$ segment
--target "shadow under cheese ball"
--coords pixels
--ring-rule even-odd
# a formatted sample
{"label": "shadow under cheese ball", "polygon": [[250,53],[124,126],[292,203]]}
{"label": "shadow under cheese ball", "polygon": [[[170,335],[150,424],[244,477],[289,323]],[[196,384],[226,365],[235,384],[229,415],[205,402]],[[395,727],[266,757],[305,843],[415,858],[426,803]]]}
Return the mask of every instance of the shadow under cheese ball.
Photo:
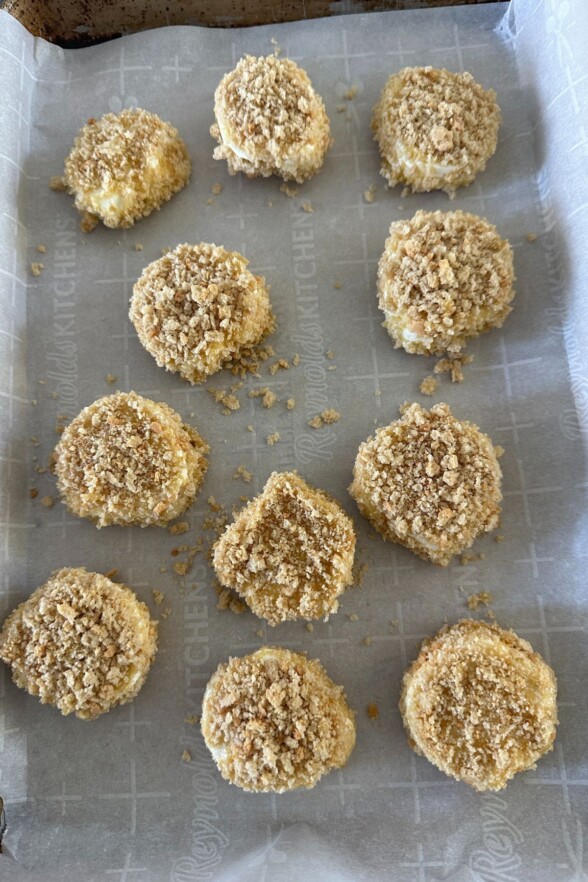
{"label": "shadow under cheese ball", "polygon": [[337,502],[325,493],[312,487],[294,472],[273,473],[269,478],[262,492],[242,509],[216,542],[213,549],[213,566],[221,584],[238,592],[256,615],[267,620],[272,626],[288,620],[305,619],[326,619],[338,610],[338,597],[353,581],[352,572],[356,539],[353,523]]}
{"label": "shadow under cheese ball", "polygon": [[251,655],[229,659],[228,663],[220,665],[208,683],[203,700],[201,726],[205,741],[224,779],[247,791],[281,793],[302,787],[311,789],[325,773],[345,765],[355,745],[355,714],[349,709],[342,687],[335,685],[319,662],[279,647],[264,647]]}
{"label": "shadow under cheese ball", "polygon": [[471,338],[502,325],[511,310],[510,303],[514,297],[513,253],[508,241],[501,238],[496,229],[484,219],[464,212],[418,211],[411,220],[393,222],[379,262],[377,284],[379,305],[385,316],[384,324],[396,348],[402,347],[409,353],[436,355],[459,353]]}
{"label": "shadow under cheese ball", "polygon": [[113,525],[163,526],[184,512],[193,503],[207,469],[208,446],[195,429],[183,423],[180,416],[166,404],[153,402],[133,392],[119,393],[99,399],[84,409],[65,429],[55,450],[54,457],[59,490],[70,511],[78,516],[91,519],[99,527]]}
{"label": "shadow under cheese ball", "polygon": [[373,112],[372,129],[380,151],[382,175],[390,185],[405,184],[415,192],[442,190],[453,196],[457,188],[470,184],[495,152],[501,116],[494,90],[485,90],[468,72],[458,73],[430,67],[407,67],[389,77]]}
{"label": "shadow under cheese ball", "polygon": [[75,197],[76,208],[82,213],[82,229],[88,233],[99,221],[112,228],[127,228],[157,209],[185,186],[191,174],[191,164],[186,145],[172,125],[163,121],[155,114],[142,109],[125,109],[118,114],[108,113],[98,119],[90,119],[77,135],[73,148],[66,160],[62,187]]}
{"label": "shadow under cheese ball", "polygon": [[229,173],[243,172],[249,177],[278,175],[285,179],[302,183],[320,170],[331,141],[329,122],[322,99],[315,91],[307,74],[293,61],[273,55],[257,57],[247,55],[241,59],[233,70],[225,75],[216,89],[214,110],[216,121],[209,132],[218,142],[213,155],[216,160],[226,160]]}
{"label": "shadow under cheese ball", "polygon": [[401,714],[411,747],[446,774],[466,783],[478,791],[501,790],[516,773],[534,768],[537,760],[553,748],[557,723],[557,682],[553,671],[527,641],[493,624],[465,619],[450,627],[445,627],[434,637],[424,642],[418,657],[404,675],[400,703]]}
{"label": "shadow under cheese ball", "polygon": [[91,719],[133,699],[142,687],[156,652],[157,623],[151,619],[147,606],[138,599],[129,587],[113,582],[105,576],[78,568],[64,568],[54,574],[7,618],[0,632],[0,656],[11,668],[16,685],[58,709],[65,715],[74,712],[80,719]]}
{"label": "shadow under cheese ball", "polygon": [[263,277],[253,275],[247,268],[248,260],[239,253],[211,244],[201,243],[197,245],[182,244],[147,266],[134,286],[129,314],[142,344],[160,366],[177,373],[193,384],[200,383],[249,348],[257,344],[275,328],[275,322],[269,298],[269,289]]}
{"label": "shadow under cheese ball", "polygon": [[501,490],[501,471],[497,457],[502,453],[475,424],[455,418],[447,404],[437,404],[428,411],[416,403],[403,405],[400,419],[379,430],[360,445],[349,490],[362,513],[385,539],[403,545],[424,559],[446,567],[453,556],[470,547],[477,536],[496,528],[500,514]]}

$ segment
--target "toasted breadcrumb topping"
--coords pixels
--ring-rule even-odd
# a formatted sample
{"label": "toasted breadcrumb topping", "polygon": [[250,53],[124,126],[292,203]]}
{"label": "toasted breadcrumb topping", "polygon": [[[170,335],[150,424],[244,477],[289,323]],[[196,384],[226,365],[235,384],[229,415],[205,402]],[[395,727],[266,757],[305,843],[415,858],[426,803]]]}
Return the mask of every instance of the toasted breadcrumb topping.
{"label": "toasted breadcrumb topping", "polygon": [[182,423],[180,416],[164,403],[157,403],[131,392],[111,395],[98,400],[83,410],[64,431],[55,451],[55,467],[60,492],[69,509],[78,516],[90,518],[100,527],[112,524],[131,525],[165,525],[180,515],[192,503],[206,472],[208,446],[195,429]]}
{"label": "toasted breadcrumb topping", "polygon": [[493,624],[464,619],[451,627],[444,627],[433,639],[425,641],[417,659],[404,675],[400,706],[410,745],[445,773],[472,786],[478,791],[502,789],[517,772],[532,768],[541,756],[552,749],[557,726],[556,679],[551,669],[526,640]]}
{"label": "toasted breadcrumb topping", "polygon": [[132,700],[143,685],[156,651],[157,623],[151,620],[147,606],[138,600],[130,587],[112,582],[104,576],[81,568],[72,569],[64,568],[56,573],[8,617],[0,633],[0,657],[11,667],[14,683],[42,701],[54,705],[65,715],[73,712],[81,719],[92,719],[118,705]]}
{"label": "toasted breadcrumb topping", "polygon": [[424,559],[446,566],[454,555],[470,547],[477,535],[497,527],[502,495],[500,490],[501,472],[491,440],[474,424],[454,418],[447,404],[436,404],[429,412],[416,403],[402,407],[402,418],[379,430],[360,446],[354,468],[354,480],[349,489],[360,510],[385,539],[404,545]]}
{"label": "toasted breadcrumb topping", "polygon": [[64,181],[67,189],[75,198],[76,208],[84,215],[89,215],[87,226],[99,219],[109,228],[127,228],[156,209],[184,187],[190,177],[191,165],[187,149],[177,130],[154,114],[141,109],[125,109],[118,114],[108,113],[98,120],[90,119],[77,135],[72,151],[66,159]]}
{"label": "toasted breadcrumb topping", "polygon": [[143,345],[154,357],[159,365],[182,376],[193,383],[198,383],[217,371],[227,362],[238,357],[241,351],[257,344],[275,327],[265,279],[252,274],[247,268],[248,260],[237,252],[231,252],[213,244],[201,243],[197,245],[182,244],[147,266],[134,287],[129,314]]}
{"label": "toasted breadcrumb topping", "polygon": [[430,67],[407,67],[389,78],[374,109],[372,127],[381,155],[381,173],[391,186],[401,183],[409,185],[414,192],[442,189],[452,195],[456,188],[471,183],[495,152],[501,116],[494,90],[485,90],[468,72],[458,73]]}
{"label": "toasted breadcrumb topping", "polygon": [[211,134],[219,143],[214,152],[214,159],[227,159],[229,173],[244,172],[250,177],[277,174],[285,180],[293,180],[301,183],[320,169],[331,140],[329,122],[322,100],[314,90],[306,72],[288,58],[278,59],[273,55],[258,57],[247,55],[239,61],[235,69],[224,76],[215,93],[215,111],[216,123],[211,129]]}
{"label": "toasted breadcrumb topping", "polygon": [[294,472],[273,472],[261,493],[239,513],[214,546],[213,565],[221,583],[238,591],[256,615],[275,625],[285,620],[326,618],[338,608],[338,597],[351,582],[355,547],[355,534],[352,522],[336,501],[323,492],[312,487]]}
{"label": "toasted breadcrumb topping", "polygon": [[386,316],[385,325],[397,348],[402,346],[407,352],[429,354],[458,353],[470,338],[501,326],[511,310],[510,303],[514,297],[513,284],[514,279],[512,250],[508,242],[500,237],[495,227],[482,218],[464,212],[418,211],[411,220],[393,222],[378,267],[378,304]]}
{"label": "toasted breadcrumb topping", "polygon": [[252,655],[232,659],[220,666],[210,680],[205,692],[201,725],[205,740],[224,778],[247,791],[280,793],[300,787],[312,788],[326,772],[344,766],[355,744],[355,725],[353,712],[349,708],[342,688],[334,684],[318,661],[284,649],[264,647]]}

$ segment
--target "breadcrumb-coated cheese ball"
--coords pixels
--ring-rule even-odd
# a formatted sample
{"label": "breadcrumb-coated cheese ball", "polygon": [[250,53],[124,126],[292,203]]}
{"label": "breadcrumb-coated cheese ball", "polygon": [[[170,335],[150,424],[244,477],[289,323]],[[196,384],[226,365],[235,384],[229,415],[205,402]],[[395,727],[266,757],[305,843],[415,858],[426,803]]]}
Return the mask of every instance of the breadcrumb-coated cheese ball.
{"label": "breadcrumb-coated cheese ball", "polygon": [[65,568],[55,573],[7,618],[0,633],[0,657],[11,667],[14,682],[29,693],[56,707],[65,715],[74,712],[80,719],[91,719],[133,699],[142,687],[156,652],[157,638],[157,623],[151,619],[147,606],[138,599],[129,587],[113,582],[105,576],[78,568]]}
{"label": "breadcrumb-coated cheese ball", "polygon": [[303,655],[275,647],[264,647],[252,654],[221,664],[207,685],[203,702],[201,726],[205,741],[224,779],[247,791],[280,793],[302,787],[311,789],[325,773],[345,765],[355,745],[355,716],[349,708],[342,688],[334,684],[318,660],[309,660]]}
{"label": "breadcrumb-coated cheese ball", "polygon": [[527,641],[493,624],[465,619],[450,627],[445,627],[433,638],[425,641],[417,659],[404,675],[400,703],[400,708],[410,746],[446,774],[470,785],[477,791],[501,790],[517,772],[535,768],[536,760],[552,749],[557,725],[557,682],[553,671]]}
{"label": "breadcrumb-coated cheese ball", "polygon": [[468,72],[458,73],[430,67],[406,67],[389,78],[373,111],[372,129],[380,150],[382,175],[390,185],[405,184],[415,192],[443,190],[452,196],[457,188],[471,183],[495,152],[501,115],[494,90],[485,90]]}
{"label": "breadcrumb-coated cheese ball", "polygon": [[164,403],[156,403],[133,392],[119,393],[101,398],[85,408],[65,429],[55,451],[55,468],[60,492],[69,509],[78,516],[91,519],[100,527],[116,524],[145,526],[165,525],[185,511],[192,503],[198,491],[207,468],[208,446],[195,429],[183,423],[179,415]]}
{"label": "breadcrumb-coated cheese ball", "polygon": [[214,151],[214,158],[227,161],[229,173],[243,172],[249,177],[279,175],[285,180],[293,180],[302,183],[320,170],[331,141],[329,122],[322,99],[315,91],[306,72],[291,60],[273,55],[258,57],[247,55],[240,60],[234,70],[224,76],[215,92],[215,112],[216,124],[211,127],[211,134],[220,144]]}
{"label": "breadcrumb-coated cheese ball", "polygon": [[395,344],[410,353],[432,354],[457,353],[467,344],[468,339],[502,325],[511,310],[510,303],[514,297],[513,282],[514,278],[512,250],[508,242],[500,237],[495,227],[482,218],[464,212],[418,211],[411,220],[392,223],[384,251],[379,261],[377,287],[380,308],[385,314],[384,324]]}
{"label": "breadcrumb-coated cheese ball", "polygon": [[100,220],[109,228],[127,228],[157,209],[185,186],[190,176],[191,164],[186,145],[172,125],[161,120],[156,114],[140,109],[125,109],[118,114],[108,113],[97,120],[91,118],[77,135],[73,148],[65,162],[64,184],[68,192],[74,196],[76,208],[83,214],[82,228],[88,232]]}
{"label": "breadcrumb-coated cheese ball", "polygon": [[500,512],[501,492],[501,469],[491,440],[472,423],[456,419],[446,403],[437,404],[428,411],[416,403],[401,407],[402,418],[379,430],[360,445],[349,490],[362,513],[385,539],[403,545],[424,559],[443,566],[448,564],[453,556],[470,547],[477,536],[497,527]]}
{"label": "breadcrumb-coated cheese ball", "polygon": [[244,349],[260,342],[275,327],[267,286],[263,277],[253,275],[247,268],[248,260],[237,252],[228,251],[213,244],[201,243],[197,245],[182,244],[147,266],[134,287],[129,314],[142,344],[161,366],[180,375],[192,383],[199,383],[220,369]]}
{"label": "breadcrumb-coated cheese ball", "polygon": [[220,582],[240,594],[256,615],[274,625],[287,620],[302,619],[326,619],[338,609],[338,596],[351,584],[355,545],[355,531],[351,520],[336,501],[323,492],[312,487],[294,472],[273,472],[261,494],[251,501],[235,518],[214,545],[213,564]]}

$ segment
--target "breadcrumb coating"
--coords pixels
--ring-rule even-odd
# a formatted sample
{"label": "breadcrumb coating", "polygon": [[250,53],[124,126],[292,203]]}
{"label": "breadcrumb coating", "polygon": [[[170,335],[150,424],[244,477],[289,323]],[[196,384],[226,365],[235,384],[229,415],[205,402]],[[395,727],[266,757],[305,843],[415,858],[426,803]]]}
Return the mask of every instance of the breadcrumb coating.
{"label": "breadcrumb coating", "polygon": [[315,91],[306,72],[289,59],[274,56],[258,57],[247,55],[240,60],[234,69],[223,77],[215,93],[215,123],[209,131],[219,144],[214,151],[214,158],[227,161],[229,173],[244,172],[249,177],[277,175],[301,183],[320,170],[331,141],[329,122],[322,99]]}
{"label": "breadcrumb coating", "polygon": [[484,90],[468,72],[458,73],[430,67],[406,67],[389,78],[373,111],[372,129],[380,151],[381,173],[391,186],[401,183],[418,192],[440,189],[452,196],[458,187],[470,184],[495,152],[501,116],[494,90]]}
{"label": "breadcrumb coating", "polygon": [[201,243],[197,245],[182,244],[147,266],[134,287],[129,314],[142,344],[162,368],[178,373],[193,384],[199,383],[222,368],[225,363],[239,357],[243,350],[259,343],[275,326],[269,298],[269,289],[263,277],[253,275],[247,268],[248,260],[240,254],[212,244]]}
{"label": "breadcrumb coating", "polygon": [[125,109],[118,114],[108,113],[97,120],[91,118],[77,135],[73,148],[65,162],[64,184],[68,192],[74,196],[76,208],[84,215],[83,225],[87,232],[100,219],[109,228],[129,228],[138,220],[150,214],[185,186],[190,176],[191,164],[186,145],[172,125],[163,121],[155,114],[142,109]]}
{"label": "breadcrumb coating", "polygon": [[360,446],[354,466],[353,481],[349,489],[361,512],[385,539],[405,546],[424,559],[443,566],[448,564],[453,556],[470,547],[479,534],[494,529],[498,524],[501,498],[501,471],[491,439],[472,423],[456,419],[446,403],[435,404],[429,412],[416,403],[401,407],[402,418],[381,429]]}
{"label": "breadcrumb coating", "polygon": [[60,492],[70,511],[79,516],[91,519],[100,527],[111,525],[165,525],[183,513],[194,500],[206,471],[208,446],[195,429],[182,423],[180,416],[164,403],[156,403],[133,392],[119,393],[101,398],[85,408],[65,429],[55,451],[55,468]]}
{"label": "breadcrumb coating", "polygon": [[80,568],[65,568],[55,573],[7,618],[0,633],[0,657],[11,667],[14,683],[42,701],[55,706],[65,715],[74,712],[80,719],[91,719],[133,699],[142,687],[156,652],[157,623],[151,619],[147,606],[138,600],[130,587],[115,583],[103,575]]}
{"label": "breadcrumb coating", "polygon": [[557,682],[553,671],[527,641],[493,624],[465,619],[450,627],[445,627],[433,638],[424,642],[420,654],[403,677],[400,707],[410,746],[445,773],[481,791],[502,789],[517,772],[534,768],[537,760],[552,748],[556,733],[557,717]]}
{"label": "breadcrumb coating", "polygon": [[287,620],[327,618],[338,609],[338,597],[353,580],[352,572],[355,548],[355,534],[353,524],[338,503],[322,491],[313,488],[294,472],[273,472],[261,494],[251,501],[235,518],[215,544],[213,552],[213,564],[220,582],[240,594],[256,615],[274,625]]}
{"label": "breadcrumb coating", "polygon": [[411,220],[392,223],[384,251],[379,261],[377,287],[380,308],[385,314],[384,324],[397,348],[401,347],[410,353],[433,354],[458,353],[469,339],[501,325],[511,311],[509,304],[513,298],[513,255],[509,243],[498,235],[496,228],[484,219],[465,212],[418,211]]}
{"label": "breadcrumb coating", "polygon": [[229,659],[228,663],[220,665],[208,684],[204,696],[201,726],[205,741],[223,777],[246,791],[280,793],[302,787],[311,789],[326,772],[345,765],[355,745],[355,716],[349,708],[342,688],[334,684],[318,660],[309,660],[303,655],[275,647],[263,647],[252,655]]}

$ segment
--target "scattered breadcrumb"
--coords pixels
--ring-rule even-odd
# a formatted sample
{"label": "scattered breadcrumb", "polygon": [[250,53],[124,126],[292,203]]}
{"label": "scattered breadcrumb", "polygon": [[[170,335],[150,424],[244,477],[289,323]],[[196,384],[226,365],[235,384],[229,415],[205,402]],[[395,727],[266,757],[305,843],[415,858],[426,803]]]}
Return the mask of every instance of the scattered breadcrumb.
{"label": "scattered breadcrumb", "polygon": [[312,205],[312,203],[307,201],[308,202],[303,202],[301,206],[302,210],[306,213],[313,213],[314,209]]}
{"label": "scattered breadcrumb", "polygon": [[49,495],[45,496],[41,499],[41,501],[42,505],[47,508],[51,508],[54,506],[55,502],[54,497]]}
{"label": "scattered breadcrumb", "polygon": [[356,97],[358,90],[358,85],[353,85],[344,93],[343,98],[347,101],[349,101]]}
{"label": "scattered breadcrumb", "polygon": [[222,389],[220,390],[208,390],[213,397],[216,403],[221,403],[224,407],[223,414],[227,415],[239,409],[240,407],[240,403],[237,397],[232,393]]}
{"label": "scattered breadcrumb", "polygon": [[364,191],[363,197],[366,202],[371,204],[375,201],[376,187],[373,183],[368,189]]}
{"label": "scattered breadcrumb", "polygon": [[161,620],[165,621],[170,615],[172,611],[171,607],[167,607],[161,612],[160,616]]}
{"label": "scattered breadcrumb", "polygon": [[326,409],[308,421],[308,425],[313,428],[318,429],[325,425],[329,425],[338,422],[342,415],[337,411],[333,409]]}
{"label": "scattered breadcrumb", "polygon": [[164,592],[152,588],[152,592],[154,603],[158,606],[162,604],[165,597]]}
{"label": "scattered breadcrumb", "polygon": [[290,186],[285,182],[280,185],[280,191],[284,193],[288,198],[295,198],[298,194],[298,188]]}
{"label": "scattered breadcrumb", "polygon": [[276,362],[269,366],[269,371],[271,375],[275,375],[279,369],[287,370],[291,367],[289,363],[285,358],[281,358]]}
{"label": "scattered breadcrumb", "polygon": [[296,402],[294,398],[288,398],[286,401],[286,406],[288,410],[293,410],[295,407]]}
{"label": "scattered breadcrumb", "polygon": [[187,715],[184,719],[184,722],[188,723],[190,725],[195,725],[199,723],[200,719],[199,715],[193,714],[189,714],[191,715]]}
{"label": "scattered breadcrumb", "polygon": [[192,757],[190,752],[186,749],[184,749],[181,756],[182,762],[187,763],[191,761]]}
{"label": "scattered breadcrumb", "polygon": [[280,435],[278,432],[274,432],[266,437],[266,443],[270,446],[272,446],[279,441],[280,437]]}
{"label": "scattered breadcrumb", "polygon": [[367,707],[367,714],[370,719],[375,719],[379,718],[379,709],[377,703],[370,703]]}
{"label": "scattered breadcrumb", "polygon": [[39,277],[45,268],[44,264],[39,262],[32,262],[30,266],[31,273],[36,277]]}
{"label": "scattered breadcrumb", "polygon": [[361,564],[358,562],[354,565],[353,572],[353,583],[355,587],[362,587],[365,575],[369,568],[369,564]]}
{"label": "scattered breadcrumb", "polygon": [[170,534],[174,535],[186,533],[190,527],[189,523],[186,521],[182,521],[175,524],[170,525],[167,529]]}
{"label": "scattered breadcrumb", "polygon": [[342,282],[339,280],[335,280],[333,284],[333,287],[338,290],[342,288]]}
{"label": "scattered breadcrumb", "polygon": [[231,590],[217,586],[218,600],[217,609],[222,611],[227,609],[235,614],[240,615],[246,611],[246,606],[245,602],[236,596]]}
{"label": "scattered breadcrumb", "polygon": [[255,633],[258,638],[263,639],[265,635],[263,630],[262,629],[258,629]]}
{"label": "scattered breadcrumb", "polygon": [[182,576],[186,575],[191,568],[191,561],[185,560],[187,561],[178,561],[173,564],[172,568],[176,574]]}
{"label": "scattered breadcrumb", "polygon": [[314,626],[312,622],[307,622],[305,626],[306,630],[309,632],[313,632],[314,630]]}
{"label": "scattered breadcrumb", "polygon": [[450,372],[452,382],[462,383],[464,379],[462,367],[473,362],[475,356],[466,354],[462,354],[449,358],[443,358],[436,363],[433,369],[435,374]]}
{"label": "scattered breadcrumb", "polygon": [[535,241],[537,239],[538,235],[537,233],[530,233],[525,236],[527,241],[531,243]]}
{"label": "scattered breadcrumb", "polygon": [[65,192],[66,188],[66,184],[64,178],[60,176],[52,176],[49,181],[49,188],[56,192]]}
{"label": "scattered breadcrumb", "polygon": [[144,247],[142,243],[139,242],[135,242],[133,247],[136,252],[142,252],[144,249]]}
{"label": "scattered breadcrumb", "polygon": [[248,394],[249,398],[256,398],[261,397],[263,406],[266,408],[270,408],[277,402],[277,397],[273,391],[266,387],[259,389],[250,390]]}
{"label": "scattered breadcrumb", "polygon": [[108,374],[105,376],[105,380],[107,384],[111,385],[115,383],[117,379],[117,376],[112,374]]}
{"label": "scattered breadcrumb", "polygon": [[372,645],[373,639],[372,637],[368,636],[366,636],[363,641],[363,645],[368,647]]}
{"label": "scattered breadcrumb", "polygon": [[43,254],[47,253],[47,248],[44,244],[40,244],[37,246],[37,250],[38,252]]}
{"label": "scattered breadcrumb", "polygon": [[35,488],[30,488],[29,493],[31,499],[35,499],[38,495],[38,490]]}
{"label": "scattered breadcrumb", "polygon": [[336,112],[341,113],[346,111],[347,109],[347,105],[345,104],[340,104],[336,105]]}
{"label": "scattered breadcrumb", "polygon": [[335,355],[333,351],[332,350],[328,350],[326,353],[326,357],[330,360],[334,359]]}
{"label": "scattered breadcrumb", "polygon": [[215,182],[212,187],[211,191],[214,195],[218,195],[222,192],[223,188],[222,184],[220,182]]}
{"label": "scattered breadcrumb", "polygon": [[247,483],[251,482],[252,478],[252,473],[246,469],[243,465],[239,465],[235,470],[233,477],[234,480],[240,478]]}
{"label": "scattered breadcrumb", "polygon": [[253,433],[254,431],[254,427],[250,424],[249,423],[246,427],[246,430],[249,432]]}
{"label": "scattered breadcrumb", "polygon": [[430,396],[434,394],[438,385],[438,381],[433,375],[429,375],[423,379],[420,385],[420,392],[425,395]]}
{"label": "scattered breadcrumb", "polygon": [[295,353],[292,359],[292,363],[294,366],[298,366],[300,364],[301,360],[301,356],[297,353]]}
{"label": "scattered breadcrumb", "polygon": [[501,543],[504,542],[506,536],[499,534],[494,537],[494,541],[497,543]]}
{"label": "scattered breadcrumb", "polygon": [[492,595],[486,591],[485,591],[469,595],[466,602],[469,609],[476,612],[480,606],[488,607],[492,600]]}

